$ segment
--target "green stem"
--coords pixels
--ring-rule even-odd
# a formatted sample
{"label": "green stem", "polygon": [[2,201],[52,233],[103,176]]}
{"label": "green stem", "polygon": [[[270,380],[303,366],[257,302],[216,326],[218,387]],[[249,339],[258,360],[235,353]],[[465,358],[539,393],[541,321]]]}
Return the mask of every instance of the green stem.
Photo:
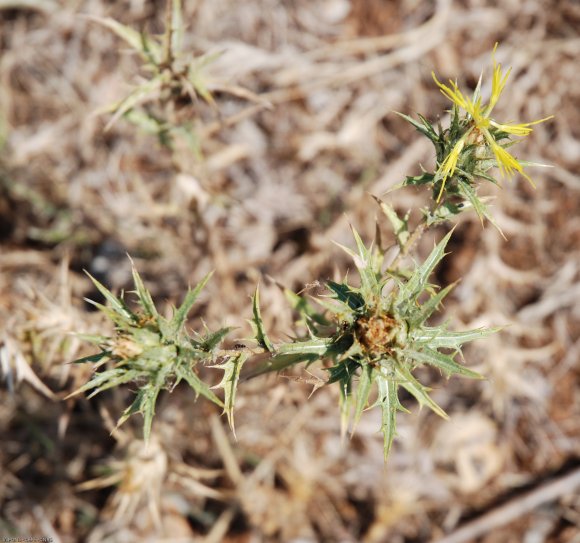
{"label": "green stem", "polygon": [[416,244],[420,239],[428,227],[426,220],[427,219],[423,219],[417,226],[401,249],[399,253],[389,267],[389,272],[395,272],[403,258],[407,256]]}

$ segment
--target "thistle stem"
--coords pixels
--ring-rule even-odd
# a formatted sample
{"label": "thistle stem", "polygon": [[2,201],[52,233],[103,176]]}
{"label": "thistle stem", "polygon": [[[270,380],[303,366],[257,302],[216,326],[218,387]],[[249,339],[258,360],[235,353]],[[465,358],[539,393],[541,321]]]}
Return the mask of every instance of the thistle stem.
{"label": "thistle stem", "polygon": [[390,272],[396,271],[403,258],[407,256],[422,236],[427,229],[427,223],[424,218],[417,226],[403,246],[389,268]]}

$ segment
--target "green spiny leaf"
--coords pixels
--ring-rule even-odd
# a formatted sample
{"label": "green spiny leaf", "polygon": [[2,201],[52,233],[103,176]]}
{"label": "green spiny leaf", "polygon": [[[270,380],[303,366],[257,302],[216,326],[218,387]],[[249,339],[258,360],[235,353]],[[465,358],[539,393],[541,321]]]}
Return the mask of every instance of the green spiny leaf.
{"label": "green spiny leaf", "polygon": [[[87,399],[91,399],[98,394],[106,390],[128,383],[135,381],[144,376],[144,372],[137,370],[129,370],[121,367],[120,371],[116,369],[103,372],[98,375],[104,375],[104,379],[100,380],[103,382],[97,388],[93,382],[93,390],[87,397]],[[88,384],[92,384],[91,380]]]}
{"label": "green spiny leaf", "polygon": [[266,333],[260,311],[259,289],[257,286],[254,296],[252,297],[253,317],[250,322],[254,331],[256,342],[257,340],[258,345],[269,352],[273,352],[274,348]]}
{"label": "green spiny leaf", "polygon": [[337,362],[343,362],[350,358],[358,360],[365,356],[361,345],[359,341],[353,341],[352,340],[348,332],[344,339],[349,338],[348,341],[352,341],[351,345],[347,346],[346,340],[344,343],[344,347],[337,351],[334,357]]}
{"label": "green spiny leaf", "polygon": [[125,373],[126,370],[123,368],[114,368],[116,369],[107,370],[93,375],[89,382],[82,386],[72,393],[65,398],[66,399],[96,388],[107,382],[109,379],[114,378]]}
{"label": "green spiny leaf", "polygon": [[378,286],[378,276],[380,272],[380,263],[373,243],[370,248],[366,247],[362,239],[354,227],[351,224],[351,230],[356,243],[360,259],[364,264],[359,270],[363,287],[363,290],[366,290],[370,293],[375,293]]}
{"label": "green spiny leaf", "polygon": [[354,432],[358,423],[367,404],[374,380],[374,368],[369,364],[362,365],[360,378],[356,390],[356,399],[355,410],[353,420],[352,434]]}
{"label": "green spiny leaf", "polygon": [[347,285],[342,283],[337,283],[331,280],[326,283],[329,289],[336,294],[337,300],[348,305],[352,310],[357,311],[363,309],[365,306],[365,299],[357,292]]}
{"label": "green spiny leaf", "polygon": [[[85,272],[99,291],[109,303],[112,310],[122,317],[126,322],[135,322],[137,319],[135,315],[130,311],[122,299],[116,297],[103,285],[87,272]],[[103,306],[90,300],[86,300],[101,309]]]}
{"label": "green spiny leaf", "polygon": [[306,340],[297,339],[290,343],[285,343],[278,346],[277,350],[277,354],[288,354],[292,353],[315,354],[321,357],[328,356],[335,353],[337,348],[339,351],[341,347],[340,347],[333,338],[316,338],[312,339]]}
{"label": "green spiny leaf", "polygon": [[[500,185],[498,181],[492,176],[486,173],[487,169],[495,166],[495,161],[489,160],[491,161],[482,161],[483,165],[474,172],[474,177],[479,177],[488,181],[499,187]],[[518,161],[522,164],[523,166],[522,161]]]}
{"label": "green spiny leaf", "polygon": [[324,326],[330,324],[328,320],[316,310],[308,301],[304,296],[301,296],[288,289],[284,289],[284,293],[291,306],[296,311],[307,321],[311,320],[317,324]]}
{"label": "green spiny leaf", "polygon": [[78,364],[90,362],[88,363],[97,363],[106,360],[110,359],[111,351],[102,351],[102,352],[92,355],[87,356],[79,359],[74,360],[73,363]]}
{"label": "green spiny leaf", "polygon": [[203,73],[205,67],[213,62],[223,54],[223,50],[218,52],[205,54],[195,59],[189,66],[187,76],[189,81],[192,85],[196,93],[200,96],[211,106],[215,108],[218,107],[209,89]]}
{"label": "green spiny leaf", "polygon": [[322,358],[322,356],[318,354],[310,352],[290,352],[286,353],[279,353],[269,357],[266,361],[262,362],[258,367],[254,368],[249,372],[244,375],[243,379],[246,380],[268,373],[279,372],[296,364],[304,362],[308,365]]}
{"label": "green spiny leaf", "polygon": [[104,305],[87,298],[83,298],[87,303],[95,307],[102,313],[119,328],[129,328],[135,323],[136,319],[128,319],[122,314],[117,311],[111,307]]}
{"label": "green spiny leaf", "polygon": [[147,444],[149,440],[155,411],[156,401],[161,390],[160,386],[156,385],[154,386],[146,387],[142,399],[140,406],[140,411],[143,416],[143,432],[144,440]]}
{"label": "green spiny leaf", "polygon": [[409,116],[399,112],[394,112],[398,115],[414,126],[417,131],[418,131],[429,139],[434,143],[437,143],[439,139],[438,135],[433,128],[433,127],[424,117],[420,116],[422,122],[419,122]]}
{"label": "green spiny leaf", "polygon": [[401,380],[401,384],[410,394],[414,396],[421,406],[427,406],[437,414],[443,418],[447,419],[448,417],[441,407],[428,395],[429,388],[423,385],[415,379],[408,368],[401,364],[397,364],[395,372],[396,370],[397,377]]}
{"label": "green spiny leaf", "polygon": [[505,236],[499,226],[495,221],[489,210],[482,200],[477,195],[469,183],[459,179],[458,184],[461,193],[471,204],[482,222],[483,223],[484,216],[493,225],[506,240]]}
{"label": "green spiny leaf", "polygon": [[141,85],[133,90],[123,99],[98,111],[101,112],[114,112],[104,129],[109,130],[122,116],[130,112],[138,105],[146,101],[151,97],[157,94],[158,90],[163,86],[164,82],[162,76],[157,76]]}
{"label": "green spiny leaf", "polygon": [[414,342],[426,344],[433,348],[442,348],[459,349],[465,343],[486,337],[501,330],[501,327],[485,328],[481,328],[456,332],[449,331],[438,327],[426,327],[419,330],[414,331],[412,336]]}
{"label": "green spiny leaf", "polygon": [[460,112],[458,106],[454,103],[453,103],[451,119],[450,126],[450,132],[453,138],[460,132]]}
{"label": "green spiny leaf", "polygon": [[132,270],[133,280],[136,288],[136,292],[141,306],[148,317],[158,317],[158,313],[155,306],[150,293],[145,287],[143,281],[132,262]]}
{"label": "green spiny leaf", "polygon": [[[347,430],[351,412],[352,400],[352,374],[345,372],[339,380],[340,396],[341,427],[341,435],[344,439]],[[345,364],[344,368],[349,364]]]}
{"label": "green spiny leaf", "polygon": [[400,219],[394,208],[388,203],[383,201],[378,198],[374,197],[382,211],[389,221],[392,227],[398,243],[399,247],[404,247],[410,236],[408,229],[408,222],[407,217]]}
{"label": "green spiny leaf", "polygon": [[355,360],[351,359],[347,359],[329,368],[326,368],[329,373],[329,378],[326,384],[331,384],[335,382],[339,382],[351,381],[356,372],[361,365],[360,363]]}
{"label": "green spiny leaf", "polygon": [[[330,313],[335,316],[336,320],[341,321],[352,322],[353,318],[352,308],[350,304],[341,301],[336,298],[328,299],[324,296],[319,296],[313,300]],[[353,293],[357,296],[359,294]]]}
{"label": "green spiny leaf", "polygon": [[189,290],[182,304],[175,312],[170,322],[169,322],[166,330],[162,330],[165,339],[174,340],[178,337],[184,326],[189,313],[200,293],[210,278],[213,272],[210,272],[197,284],[193,290]]}
{"label": "green spiny leaf", "polygon": [[306,362],[307,365],[313,362],[335,354],[336,350],[343,348],[332,338],[316,338],[307,340],[297,339],[292,342],[283,344],[278,346],[276,354],[270,356],[257,367],[253,369],[248,373],[244,375],[244,380],[246,380],[267,373],[278,372],[299,362]]}
{"label": "green spiny leaf", "polygon": [[[445,201],[434,210],[426,209],[421,209],[425,218],[427,227],[429,227],[439,223],[447,222],[466,209],[465,206],[466,202],[462,202],[457,204],[449,201]],[[434,189],[435,193],[436,189]]]}
{"label": "green spiny leaf", "polygon": [[420,350],[406,350],[403,354],[416,362],[428,364],[437,368],[444,372],[448,377],[455,374],[461,375],[469,378],[480,379],[484,378],[480,374],[457,363],[452,356],[441,353],[428,347],[424,347]]}
{"label": "green spiny leaf", "polygon": [[139,413],[143,414],[143,433],[144,441],[148,442],[150,436],[157,398],[161,390],[160,385],[149,383],[140,388],[133,403],[123,412],[117,423],[117,428],[121,426],[128,418],[134,414]]}
{"label": "green spiny leaf", "polygon": [[361,295],[369,302],[379,296],[380,290],[379,284],[380,276],[380,265],[381,261],[379,257],[378,252],[372,245],[370,249],[365,246],[357,231],[351,225],[351,229],[358,249],[358,253],[336,242],[336,244],[352,257],[361,277]]}
{"label": "green spiny leaf", "polygon": [[417,115],[420,119],[422,123],[425,127],[432,135],[434,137],[440,140],[440,136],[435,130],[433,126],[422,114],[418,113],[417,114]]}
{"label": "green spiny leaf", "polygon": [[442,301],[457,284],[453,283],[429,298],[429,300],[420,306],[420,310],[415,313],[409,320],[410,327],[413,329],[423,324],[439,306]]}
{"label": "green spiny leaf", "polygon": [[201,69],[195,69],[192,65],[188,72],[188,79],[196,93],[203,98],[203,100],[211,106],[217,109],[217,105],[209,89],[206,81]]}
{"label": "green spiny leaf", "polygon": [[349,255],[353,260],[354,261],[357,268],[358,269],[362,268],[366,263],[357,253],[348,247],[339,243],[335,241],[332,242]]}
{"label": "green spiny leaf", "polygon": [[[141,131],[147,134],[156,135],[161,145],[171,148],[171,139],[169,135],[172,128],[169,124],[158,118],[149,111],[135,108],[136,109],[131,109],[123,113],[124,118],[135,126]],[[109,112],[116,112],[119,104],[117,103],[105,111]]]}
{"label": "green spiny leaf", "polygon": [[428,279],[435,267],[443,257],[445,248],[452,234],[452,230],[437,244],[423,264],[414,271],[407,283],[402,286],[399,291],[396,302],[397,306],[404,304],[414,303],[421,292],[425,289]]}
{"label": "green spiny leaf", "polygon": [[105,18],[93,16],[89,16],[88,18],[110,29],[134,49],[142,54],[145,59],[150,61],[152,59],[157,63],[161,62],[161,49],[158,44],[151,40],[145,35],[129,27],[124,25],[109,17]]}
{"label": "green spiny leaf", "polygon": [[403,184],[405,186],[417,186],[429,184],[433,183],[435,179],[435,175],[431,173],[427,172],[423,172],[422,174],[415,176],[407,176]]}
{"label": "green spiny leaf", "polygon": [[197,395],[202,395],[216,404],[221,407],[225,407],[220,399],[213,393],[208,385],[202,381],[192,368],[190,363],[185,364],[180,364],[175,366],[175,372],[179,380],[184,380],[187,382]]}
{"label": "green spiny leaf", "polygon": [[396,435],[396,415],[397,411],[406,411],[402,406],[399,401],[397,392],[398,384],[393,375],[385,375],[386,370],[382,367],[380,376],[377,380],[378,390],[378,394],[377,405],[380,405],[382,412],[382,418],[381,429],[383,434],[384,444],[384,457],[387,458],[392,446],[393,441]]}
{"label": "green spiny leaf", "polygon": [[240,373],[243,366],[249,356],[249,352],[241,352],[235,356],[228,358],[225,362],[217,367],[224,370],[224,374],[222,379],[218,386],[224,390],[224,411],[227,416],[229,424],[235,436],[235,430],[233,414],[235,400]]}
{"label": "green spiny leaf", "polygon": [[209,333],[201,339],[202,340],[197,343],[202,350],[210,352],[214,351],[219,345],[222,341],[235,327],[223,327],[215,332]]}

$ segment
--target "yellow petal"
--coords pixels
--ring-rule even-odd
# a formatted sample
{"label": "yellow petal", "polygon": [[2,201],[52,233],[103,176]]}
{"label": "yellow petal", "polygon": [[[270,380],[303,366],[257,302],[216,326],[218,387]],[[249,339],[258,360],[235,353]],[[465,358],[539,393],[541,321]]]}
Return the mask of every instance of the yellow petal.
{"label": "yellow petal", "polygon": [[492,148],[502,179],[506,174],[508,178],[514,176],[516,172],[520,173],[535,189],[535,185],[529,176],[523,170],[522,166],[517,159],[506,150],[494,142]]}
{"label": "yellow petal", "polygon": [[438,86],[443,94],[451,101],[460,107],[467,111],[468,105],[467,99],[463,95],[456,84],[450,80],[450,83],[453,88],[451,88],[439,82],[433,71],[432,76],[435,82]]}
{"label": "yellow petal", "polygon": [[512,69],[510,67],[505,74],[502,74],[502,69],[501,64],[498,64],[495,59],[495,54],[498,44],[496,43],[493,50],[492,57],[493,66],[492,89],[490,101],[485,114],[489,115],[496,104],[506,84]]}
{"label": "yellow petal", "polygon": [[498,144],[494,143],[492,150],[496,159],[497,164],[500,170],[500,174],[503,176],[506,175],[509,177],[513,176],[515,171],[522,171],[522,168],[516,158]]}
{"label": "yellow petal", "polygon": [[438,174],[442,175],[444,180],[453,174],[455,170],[458,160],[460,154],[464,146],[464,140],[463,138],[455,144],[452,150],[442,163],[438,170]]}
{"label": "yellow petal", "polygon": [[485,112],[481,105],[481,98],[478,98],[475,103],[470,101],[470,110],[467,111],[471,116],[474,121],[475,125],[480,129],[487,129],[490,123],[490,121],[487,117]]}
{"label": "yellow petal", "polygon": [[530,134],[533,129],[528,127],[541,123],[554,117],[553,115],[548,117],[535,121],[529,123],[511,124],[503,124],[492,121],[489,123],[496,128],[504,132],[515,135],[520,136],[526,136]]}
{"label": "yellow petal", "polygon": [[437,200],[438,203],[442,196],[446,181],[446,179],[454,174],[457,164],[459,156],[464,146],[465,140],[465,136],[457,142],[452,150],[441,164],[437,171],[437,175],[442,178],[442,184]]}

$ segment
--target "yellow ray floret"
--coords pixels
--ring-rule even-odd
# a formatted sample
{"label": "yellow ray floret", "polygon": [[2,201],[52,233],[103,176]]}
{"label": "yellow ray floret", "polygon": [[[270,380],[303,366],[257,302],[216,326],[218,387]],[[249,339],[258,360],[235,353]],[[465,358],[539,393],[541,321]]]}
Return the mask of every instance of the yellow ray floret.
{"label": "yellow ray floret", "polygon": [[496,121],[490,120],[490,125],[496,128],[501,131],[518,136],[527,136],[534,130],[529,127],[553,118],[553,116],[549,116],[542,119],[528,123],[512,124],[505,124],[497,123]]}
{"label": "yellow ray floret", "polygon": [[535,185],[532,180],[523,170],[523,168],[519,161],[505,149],[496,143],[490,135],[489,140],[486,136],[494,154],[502,179],[504,176],[511,177],[517,172],[520,173],[535,189]]}
{"label": "yellow ray floret", "polygon": [[[484,135],[486,141],[493,153],[502,176],[512,177],[517,172],[521,174],[533,185],[530,177],[523,172],[523,167],[517,159],[497,143],[490,131],[491,127],[499,131],[509,134],[522,137],[529,135],[532,131],[532,126],[552,118],[552,116],[526,123],[500,123],[490,118],[491,113],[502,93],[511,72],[511,68],[503,73],[501,65],[497,63],[495,59],[496,44],[492,53],[493,69],[492,85],[490,99],[488,105],[483,105],[478,91],[470,98],[463,94],[456,83],[450,80],[448,85],[441,83],[432,72],[434,80],[444,96],[470,116],[473,122],[472,127]],[[460,153],[464,145],[465,134],[441,164],[437,172],[443,180],[443,184],[438,201],[441,197],[446,179],[454,174]]]}
{"label": "yellow ray floret", "polygon": [[490,102],[486,111],[486,115],[489,115],[497,102],[506,84],[512,69],[510,67],[505,74],[502,74],[501,64],[498,64],[495,59],[495,54],[498,44],[496,43],[493,50],[492,55],[493,68],[492,87]]}
{"label": "yellow ray floret", "polygon": [[457,166],[458,159],[465,143],[465,136],[455,144],[452,150],[442,163],[437,171],[437,175],[442,178],[442,185],[437,200],[439,202],[443,193],[443,192],[447,178],[453,174]]}

